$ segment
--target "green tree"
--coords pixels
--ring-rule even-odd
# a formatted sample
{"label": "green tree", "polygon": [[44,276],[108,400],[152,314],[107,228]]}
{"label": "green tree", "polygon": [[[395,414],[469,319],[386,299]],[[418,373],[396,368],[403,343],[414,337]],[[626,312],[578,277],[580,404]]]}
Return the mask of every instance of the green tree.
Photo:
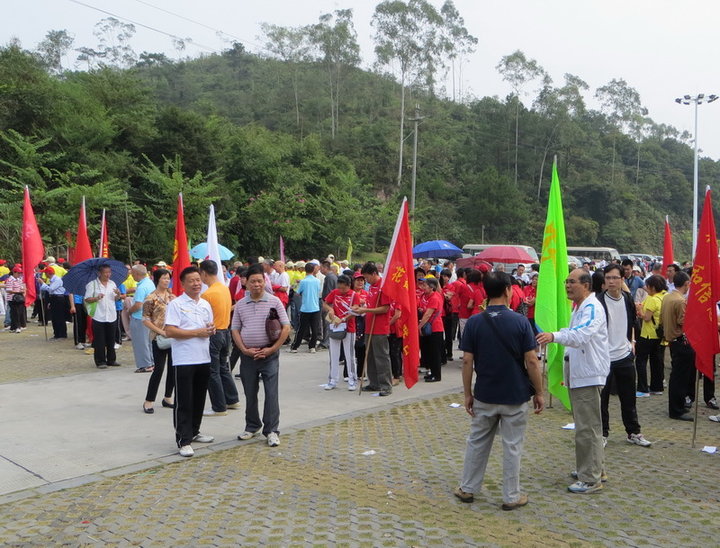
{"label": "green tree", "polygon": [[48,71],[53,74],[60,74],[63,72],[62,61],[62,57],[69,51],[73,44],[74,38],[69,35],[66,30],[51,30],[46,35],[45,39],[38,44],[37,48],[37,52],[42,62]]}

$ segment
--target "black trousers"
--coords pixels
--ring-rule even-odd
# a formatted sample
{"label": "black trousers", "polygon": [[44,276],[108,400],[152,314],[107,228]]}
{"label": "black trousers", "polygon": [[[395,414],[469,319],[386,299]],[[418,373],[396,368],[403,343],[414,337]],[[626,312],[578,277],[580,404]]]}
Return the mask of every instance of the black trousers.
{"label": "black trousers", "polygon": [[24,321],[25,307],[25,302],[19,303],[12,301],[6,303],[10,308],[10,321],[11,319],[10,329],[14,331],[22,327],[26,327],[26,322]]}
{"label": "black trousers", "polygon": [[452,351],[453,343],[456,335],[458,324],[458,313],[451,313],[453,314],[443,316],[444,336],[444,348],[443,363],[448,359],[453,359]]}
{"label": "black trousers", "polygon": [[300,312],[299,327],[291,347],[293,349],[298,349],[304,339],[307,335],[308,330],[310,331],[309,346],[310,349],[315,348],[320,330],[321,313],[318,311],[310,313]]}
{"label": "black trousers", "polygon": [[101,322],[93,320],[92,324],[93,334],[94,359],[96,366],[101,365],[107,365],[116,362],[116,353],[114,348],[117,325],[117,321],[109,322]]}
{"label": "black trousers", "polygon": [[392,374],[393,378],[399,379],[403,373],[403,364],[402,353],[403,339],[394,334],[390,334],[388,338],[390,355]]}
{"label": "black trousers", "polygon": [[610,395],[616,393],[620,402],[622,420],[627,434],[639,434],[641,430],[637,415],[636,402],[636,382],[633,356],[631,353],[628,357],[611,363],[610,371],[604,387],[601,392],[601,412],[603,436],[608,438],[609,430],[609,414],[608,410]]}
{"label": "black trousers", "polygon": [[[637,372],[637,392],[662,392],[664,388],[663,386],[664,376],[664,366],[660,349],[660,339],[651,339],[639,337],[636,342],[635,350],[636,350],[635,364]],[[649,360],[650,366],[650,383],[648,387],[647,379],[647,364]]]}
{"label": "black trousers", "polygon": [[50,313],[53,329],[53,336],[55,339],[62,338],[67,338],[67,330],[66,319],[69,306],[67,296],[63,295],[49,295],[50,307]]}
{"label": "black trousers", "polygon": [[[703,375],[698,370],[696,375],[702,375],[703,393],[703,401],[706,403],[715,397],[715,386],[714,377],[715,367],[713,367],[713,378],[711,379]],[[691,379],[690,385],[688,388],[688,395],[692,401],[695,401],[696,378],[694,375]]]}
{"label": "black trousers", "polygon": [[153,339],[152,344],[152,349],[154,368],[148,383],[147,393],[145,400],[153,402],[155,401],[165,367],[166,361],[168,368],[165,386],[164,398],[168,399],[172,396],[175,384],[175,377],[172,366],[172,360],[171,349],[161,349],[157,346],[157,342]]}
{"label": "black trousers", "polygon": [[441,356],[444,348],[443,343],[443,332],[434,332],[430,335],[420,337],[420,349],[423,360],[422,361],[426,367],[430,369],[430,374],[437,379],[441,380]]}
{"label": "black trousers", "polygon": [[73,317],[73,326],[74,344],[85,343],[86,341],[87,317],[87,311],[84,304],[75,303],[75,313]]}
{"label": "black trousers", "polygon": [[210,363],[205,364],[174,366],[176,399],[173,417],[173,423],[175,428],[177,445],[180,447],[191,444],[193,438],[199,433],[203,415],[210,372]]}
{"label": "black trousers", "polygon": [[695,353],[690,345],[680,341],[670,341],[671,363],[671,371],[668,389],[668,408],[669,416],[676,418],[686,413],[685,403],[688,387],[695,375]]}

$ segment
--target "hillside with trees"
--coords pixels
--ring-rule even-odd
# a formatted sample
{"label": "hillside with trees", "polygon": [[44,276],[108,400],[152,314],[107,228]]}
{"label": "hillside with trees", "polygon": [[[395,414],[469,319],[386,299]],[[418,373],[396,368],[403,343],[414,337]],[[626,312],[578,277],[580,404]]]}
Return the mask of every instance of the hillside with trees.
{"label": "hillside with trees", "polygon": [[[690,255],[693,153],[688,136],[650,119],[638,93],[620,76],[594,91],[577,75],[568,74],[555,83],[540,63],[520,51],[510,52],[495,67],[513,91],[506,97],[473,97],[464,92],[455,71],[477,44],[450,0],[438,10],[425,0],[388,0],[377,5],[372,25],[376,60],[373,70],[361,69],[352,9],[322,15],[315,24],[289,28],[263,24],[264,54],[251,53],[238,43],[219,53],[175,61],[162,54],[132,51],[133,26],[110,18],[97,23],[97,47],[77,47],[65,31],[52,31],[33,50],[11,42],[0,50],[0,257],[18,258],[23,187],[29,185],[43,238],[49,246],[64,246],[73,238],[81,196],[86,196],[91,237],[97,237],[99,212],[108,209],[111,253],[119,258],[167,259],[171,256],[177,192],[183,192],[190,242],[204,241],[209,203],[215,203],[220,241],[241,255],[277,254],[278,237],[283,236],[289,257],[344,253],[350,238],[357,253],[386,249],[401,197],[410,193],[414,113],[419,105],[416,212],[413,221],[416,240],[443,238],[461,244],[480,241],[531,244],[540,250],[553,156],[558,157],[569,245],[609,245],[624,251],[661,252],[663,216],[671,216],[678,258]],[[720,168],[712,159],[700,159],[701,184],[717,185]],[[70,71],[60,61],[68,51],[76,51],[80,67]],[[585,100],[595,96],[602,108],[589,110]],[[449,89],[440,86],[451,75]]]}

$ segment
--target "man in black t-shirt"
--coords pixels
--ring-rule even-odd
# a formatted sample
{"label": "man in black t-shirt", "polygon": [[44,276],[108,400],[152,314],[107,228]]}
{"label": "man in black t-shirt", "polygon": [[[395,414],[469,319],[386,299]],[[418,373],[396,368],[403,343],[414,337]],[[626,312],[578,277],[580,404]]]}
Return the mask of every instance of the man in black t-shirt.
{"label": "man in black t-shirt", "polygon": [[[544,407],[541,371],[536,351],[536,344],[532,328],[527,318],[508,308],[512,293],[510,276],[502,271],[486,274],[483,284],[489,300],[486,312],[471,317],[466,324],[460,347],[463,352],[463,381],[466,411],[472,416],[471,429],[468,437],[461,485],[453,492],[462,502],[472,502],[482,484],[494,437],[499,425],[503,443],[503,510],[512,510],[528,504],[528,496],[521,493],[519,481],[520,463],[528,413],[528,401],[534,388],[533,405],[535,414],[541,413]],[[477,377],[474,390],[470,390],[474,371]]]}

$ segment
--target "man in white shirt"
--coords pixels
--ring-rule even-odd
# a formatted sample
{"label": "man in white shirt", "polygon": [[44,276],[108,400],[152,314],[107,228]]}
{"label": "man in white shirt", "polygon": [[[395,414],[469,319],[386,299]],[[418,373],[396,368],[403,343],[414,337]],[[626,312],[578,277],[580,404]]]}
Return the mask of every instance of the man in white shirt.
{"label": "man in white shirt", "polygon": [[191,442],[208,443],[214,441],[214,437],[202,435],[200,431],[209,377],[211,361],[209,343],[209,338],[216,332],[211,304],[200,298],[203,284],[197,267],[191,265],[181,272],[180,279],[184,292],[181,296],[171,301],[166,308],[165,330],[168,337],[172,338],[171,344],[176,395],[173,419],[180,456],[188,457],[194,456]]}
{"label": "man in white shirt", "polygon": [[97,367],[104,370],[109,366],[117,366],[121,365],[116,361],[115,344],[115,332],[117,328],[117,314],[115,301],[121,299],[122,295],[114,282],[110,278],[112,268],[108,265],[101,265],[98,269],[98,278],[92,281],[86,285],[84,301],[90,313],[94,302],[95,304],[95,311],[92,317],[94,360]]}
{"label": "man in white shirt", "polygon": [[649,447],[652,443],[643,437],[638,419],[636,405],[636,374],[634,362],[634,351],[636,310],[631,293],[622,290],[624,272],[620,265],[610,264],[605,269],[605,282],[606,290],[598,295],[598,299],[605,309],[607,319],[610,362],[610,372],[601,394],[601,408],[603,435],[603,446],[607,443],[609,432],[609,402],[611,390],[614,384],[620,403],[622,420],[627,434],[627,442],[644,447]]}

